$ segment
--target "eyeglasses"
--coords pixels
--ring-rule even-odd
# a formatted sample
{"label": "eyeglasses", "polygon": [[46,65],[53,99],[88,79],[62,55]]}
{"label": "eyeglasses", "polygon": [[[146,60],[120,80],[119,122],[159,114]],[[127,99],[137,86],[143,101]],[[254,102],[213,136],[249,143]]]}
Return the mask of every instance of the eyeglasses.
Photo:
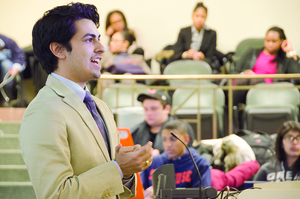
{"label": "eyeglasses", "polygon": [[295,140],[298,142],[300,142],[300,136],[294,137],[289,135],[282,138],[287,141],[292,142]]}

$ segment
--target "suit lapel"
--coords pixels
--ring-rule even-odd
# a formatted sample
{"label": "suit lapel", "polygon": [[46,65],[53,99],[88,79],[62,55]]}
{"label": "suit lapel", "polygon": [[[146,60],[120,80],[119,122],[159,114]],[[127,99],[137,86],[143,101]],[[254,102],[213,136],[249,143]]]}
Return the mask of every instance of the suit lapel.
{"label": "suit lapel", "polygon": [[202,43],[200,46],[199,51],[203,51],[202,47],[204,46],[208,46],[210,45],[206,43],[210,40],[206,38],[210,35],[209,34],[208,32],[205,28],[203,36]]}
{"label": "suit lapel", "polygon": [[85,105],[80,99],[73,91],[73,90],[55,78],[50,75],[49,75],[47,80],[46,85],[52,88],[58,95],[62,97],[62,101],[63,101],[68,105],[74,109],[80,116],[85,124],[90,130],[90,133],[92,133],[98,145],[106,159],[108,162],[110,159],[109,154],[106,147],[105,142],[98,127],[91,114]]}
{"label": "suit lapel", "polygon": [[189,27],[186,32],[187,36],[186,34],[187,38],[186,43],[187,47],[186,45],[187,49],[190,49],[192,37],[192,27]]}

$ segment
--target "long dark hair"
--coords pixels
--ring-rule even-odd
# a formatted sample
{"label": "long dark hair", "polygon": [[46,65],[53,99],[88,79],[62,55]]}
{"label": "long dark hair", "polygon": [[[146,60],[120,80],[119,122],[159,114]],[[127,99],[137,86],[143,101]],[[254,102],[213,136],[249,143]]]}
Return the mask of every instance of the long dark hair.
{"label": "long dark hair", "polygon": [[[277,137],[275,143],[275,148],[277,160],[281,162],[281,161],[286,162],[286,154],[282,145],[283,138],[285,134],[289,132],[290,130],[295,131],[300,133],[300,123],[295,121],[286,121],[280,126],[277,133]],[[295,163],[292,166],[292,177],[294,178],[297,174],[300,175],[300,156],[299,156]]]}
{"label": "long dark hair", "polygon": [[[282,40],[286,40],[286,36],[283,29],[279,27],[275,26],[273,27],[272,27],[266,32],[268,33],[270,31],[274,31],[279,33],[279,38]],[[278,63],[284,60],[286,56],[286,53],[281,49],[283,48],[280,48],[277,53],[274,59],[273,61],[272,59],[272,62],[276,62]]]}
{"label": "long dark hair", "polygon": [[207,15],[207,7],[204,6],[203,2],[198,2],[200,3],[197,3],[195,7],[193,12],[194,12],[199,8],[204,8],[204,9],[206,12]]}
{"label": "long dark hair", "polygon": [[106,22],[105,29],[106,31],[111,24],[110,19],[113,14],[116,13],[120,14],[122,16],[124,23],[124,30],[128,30],[128,26],[124,13],[119,10],[114,10],[110,12],[109,12],[106,18]]}

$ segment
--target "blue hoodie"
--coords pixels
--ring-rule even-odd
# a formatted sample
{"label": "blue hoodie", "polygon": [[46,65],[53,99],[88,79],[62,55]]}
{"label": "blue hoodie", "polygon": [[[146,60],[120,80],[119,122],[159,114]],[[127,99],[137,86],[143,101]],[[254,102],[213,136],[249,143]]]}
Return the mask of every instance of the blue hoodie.
{"label": "blue hoodie", "polygon": [[[191,158],[187,150],[186,153],[181,157],[175,160],[168,159],[166,152],[154,157],[153,160],[152,165],[141,173],[141,179],[145,190],[152,185],[152,177],[151,175],[154,170],[166,164],[174,164],[175,174],[176,187],[183,187],[188,188],[195,187],[199,187],[199,179],[198,175]],[[189,148],[193,157],[194,158],[200,172],[202,181],[202,186],[207,187],[211,186],[211,180],[210,165],[208,161],[202,156],[193,148]]]}

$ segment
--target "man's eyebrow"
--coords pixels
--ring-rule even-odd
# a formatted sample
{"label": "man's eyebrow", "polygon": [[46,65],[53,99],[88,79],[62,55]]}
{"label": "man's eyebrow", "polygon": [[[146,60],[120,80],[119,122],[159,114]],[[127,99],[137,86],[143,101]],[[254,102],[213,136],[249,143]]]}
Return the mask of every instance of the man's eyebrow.
{"label": "man's eyebrow", "polygon": [[99,33],[98,38],[97,37],[96,35],[91,33],[88,33],[84,35],[83,38],[90,36],[93,38],[96,38],[99,40],[101,36]]}

